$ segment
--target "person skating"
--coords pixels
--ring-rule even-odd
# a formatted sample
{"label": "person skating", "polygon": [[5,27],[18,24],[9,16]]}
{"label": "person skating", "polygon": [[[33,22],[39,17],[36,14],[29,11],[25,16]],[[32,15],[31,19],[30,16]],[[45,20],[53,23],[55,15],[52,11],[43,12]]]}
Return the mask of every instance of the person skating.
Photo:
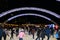
{"label": "person skating", "polygon": [[10,39],[14,39],[13,38],[14,31],[12,27],[11,31],[11,35]]}
{"label": "person skating", "polygon": [[18,35],[19,39],[19,40],[23,40],[23,38],[25,35],[23,28],[19,33]]}
{"label": "person skating", "polygon": [[43,27],[41,31],[41,36],[42,40],[45,38],[45,29]]}
{"label": "person skating", "polygon": [[34,39],[35,31],[35,29],[32,29],[31,32],[33,36],[33,40]]}
{"label": "person skating", "polygon": [[3,32],[3,36],[4,40],[6,40],[8,34],[9,37],[7,29],[4,29]]}
{"label": "person skating", "polygon": [[49,27],[47,27],[49,26],[45,27],[45,34],[48,38],[46,39],[49,40],[51,32]]}
{"label": "person skating", "polygon": [[37,32],[37,36],[36,40],[39,39],[40,40],[41,32],[41,28],[39,28]]}

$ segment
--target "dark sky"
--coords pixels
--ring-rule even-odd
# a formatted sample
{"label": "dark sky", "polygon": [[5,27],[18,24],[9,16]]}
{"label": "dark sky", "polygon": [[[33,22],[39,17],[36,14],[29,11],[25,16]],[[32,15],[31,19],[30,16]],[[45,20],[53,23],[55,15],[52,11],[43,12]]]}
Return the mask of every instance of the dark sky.
{"label": "dark sky", "polygon": [[[60,15],[60,2],[58,2],[55,0],[39,0],[41,1],[37,0],[32,1],[34,0],[23,0],[25,1],[21,0],[0,0],[0,13],[1,13],[8,10],[16,8],[25,7],[36,7],[45,9],[55,12]],[[51,15],[45,14],[42,13],[42,15],[48,16],[49,17],[55,21],[60,24],[60,19],[58,19]],[[9,15],[7,15],[1,18],[1,22],[2,22],[9,18],[10,17],[11,17],[10,13]],[[26,11],[31,13],[33,12],[30,11]],[[36,12],[32,11],[35,13],[39,13],[40,12]],[[16,15],[18,14],[13,14]],[[42,19],[44,20],[43,17]],[[17,11],[17,13],[18,13],[18,12]],[[21,11],[21,13],[22,13],[22,12]],[[12,13],[11,12],[11,14],[12,14]]]}
{"label": "dark sky", "polygon": [[58,15],[60,13],[59,8],[60,10],[60,2],[58,2],[55,0],[39,0],[41,1],[37,0],[36,1],[30,0],[23,0],[25,1],[21,0],[0,0],[0,12],[4,11],[15,8],[24,7],[38,7],[50,10],[56,12],[58,12]]}

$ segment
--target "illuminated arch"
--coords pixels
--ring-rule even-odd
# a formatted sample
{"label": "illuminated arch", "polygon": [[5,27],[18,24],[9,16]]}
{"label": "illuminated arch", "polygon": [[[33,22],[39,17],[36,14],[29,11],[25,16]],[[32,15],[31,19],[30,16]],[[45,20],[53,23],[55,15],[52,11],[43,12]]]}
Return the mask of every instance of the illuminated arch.
{"label": "illuminated arch", "polygon": [[[51,19],[45,16],[38,14],[30,13],[26,13],[24,14],[20,14],[12,17],[6,20],[6,22],[11,21],[13,19],[17,18],[18,17],[30,15],[35,16],[41,17],[50,21],[51,21]],[[54,21],[53,23],[55,23]]]}
{"label": "illuminated arch", "polygon": [[32,10],[41,11],[49,14],[54,16],[58,18],[60,18],[60,16],[54,12],[44,9],[40,8],[32,7],[21,7],[23,8],[18,8],[10,10],[7,11],[0,14],[0,17],[4,16],[8,14],[16,11],[27,10]]}
{"label": "illuminated arch", "polygon": [[60,0],[55,0],[59,2],[60,2]]}

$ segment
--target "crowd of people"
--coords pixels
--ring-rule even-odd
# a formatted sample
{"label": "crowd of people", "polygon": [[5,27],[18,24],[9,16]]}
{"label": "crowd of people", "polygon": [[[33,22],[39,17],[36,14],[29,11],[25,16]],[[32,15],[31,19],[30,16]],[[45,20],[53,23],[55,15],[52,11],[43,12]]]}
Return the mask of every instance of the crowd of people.
{"label": "crowd of people", "polygon": [[[29,28],[26,28],[26,29],[28,33],[28,35],[32,35],[32,38],[36,40],[40,39],[39,40],[41,39],[39,38],[43,38],[40,40],[44,40],[45,36],[47,36],[47,40],[51,39],[50,38],[50,36],[52,36],[58,40],[60,40],[60,29],[57,27],[50,27],[46,25],[43,27],[41,27],[29,26]],[[13,34],[17,34],[16,35],[17,38],[18,36],[19,40],[23,40],[23,38],[25,35],[25,30],[23,26],[19,31],[19,28],[21,27],[16,27],[15,29],[12,27],[8,29],[9,28],[3,28],[0,24],[0,40],[2,40],[2,36],[4,39],[5,40],[6,40],[7,36],[9,37],[10,36],[10,40],[12,40],[14,36]],[[35,32],[37,36],[35,39]],[[9,33],[9,29],[11,32],[11,33]],[[10,35],[8,34],[12,34]]]}

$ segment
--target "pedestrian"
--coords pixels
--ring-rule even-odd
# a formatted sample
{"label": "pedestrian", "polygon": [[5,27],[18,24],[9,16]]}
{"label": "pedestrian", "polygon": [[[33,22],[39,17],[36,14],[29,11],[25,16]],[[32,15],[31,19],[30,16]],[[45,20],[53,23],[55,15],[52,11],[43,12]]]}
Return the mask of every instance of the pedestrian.
{"label": "pedestrian", "polygon": [[19,40],[23,40],[23,38],[25,35],[23,28],[19,33],[18,35],[19,39]]}
{"label": "pedestrian", "polygon": [[0,24],[0,40],[2,40],[3,32],[2,26]]}

